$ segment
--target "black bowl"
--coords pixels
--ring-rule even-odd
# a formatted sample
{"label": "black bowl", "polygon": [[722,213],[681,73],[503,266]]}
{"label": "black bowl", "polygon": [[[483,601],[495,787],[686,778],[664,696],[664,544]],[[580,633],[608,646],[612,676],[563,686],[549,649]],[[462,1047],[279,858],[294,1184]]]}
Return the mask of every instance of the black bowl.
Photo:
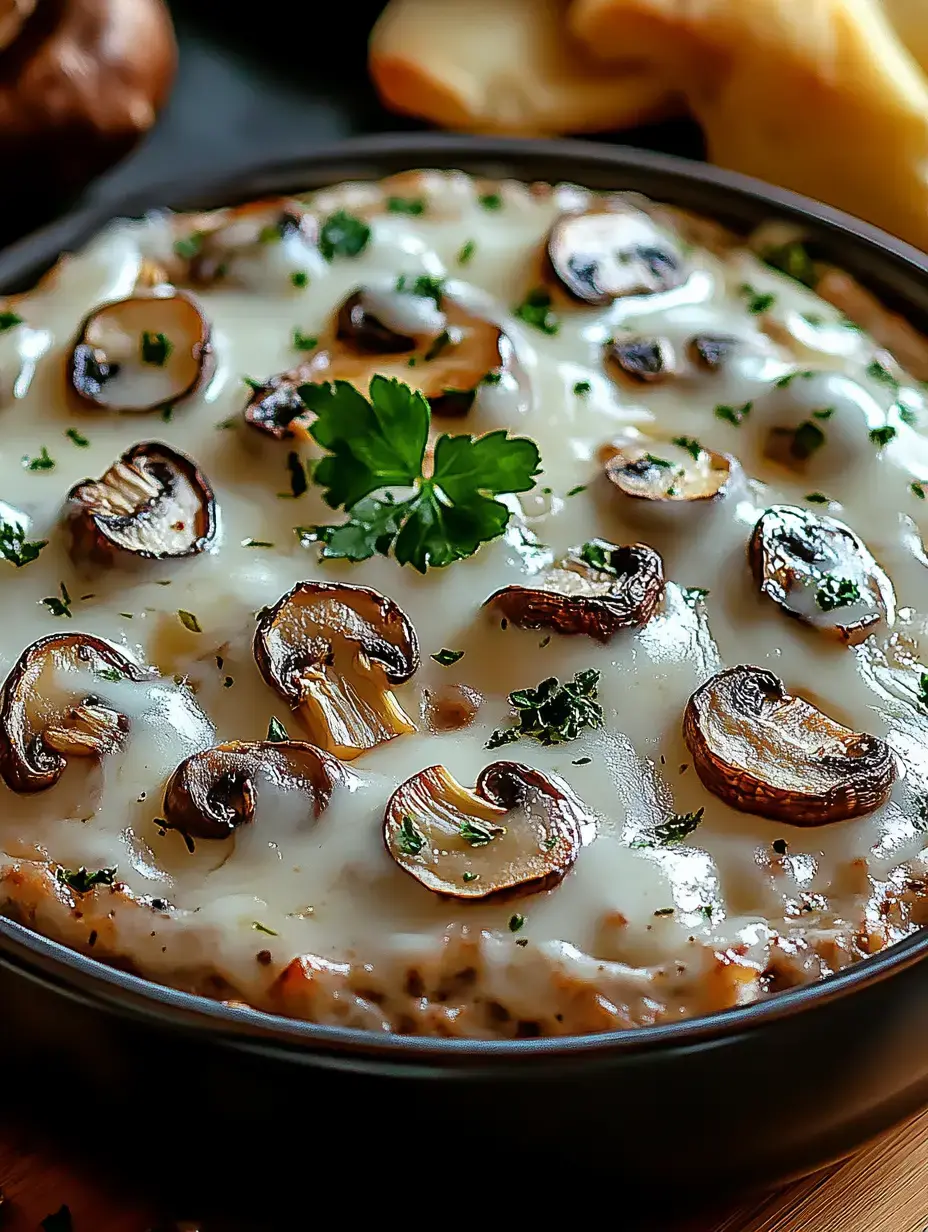
{"label": "black bowl", "polygon": [[[341,1191],[360,1204],[419,1202],[429,1177],[439,1182],[451,1207],[478,1213],[472,1198],[487,1184],[578,1199],[605,1176],[622,1185],[615,1198],[620,1223],[633,1195],[704,1199],[811,1171],[844,1154],[928,1100],[928,935],[924,932],[823,982],[712,1017],[632,1031],[568,1039],[487,1042],[383,1036],[299,1022],[202,1000],[110,969],[12,923],[0,922],[0,1039],[18,1062],[16,1091],[34,1107],[55,1090],[64,1109],[105,1107],[122,1148],[146,1151],[144,1173],[189,1194],[211,1185],[235,1205],[274,1200],[275,1209],[303,1210],[314,1200],[300,1181],[305,1177],[392,1177],[389,1191]],[[190,179],[122,205],[128,216],[161,205],[196,208],[423,166],[458,168],[484,175],[578,182],[596,188],[631,189],[708,214],[744,231],[770,218],[798,221],[825,254],[919,326],[928,330],[928,282],[924,255],[863,223],[789,193],[718,169],[664,156],[581,143],[405,135],[369,137],[219,185]],[[0,255],[0,287],[26,286],[62,252],[80,245],[108,220],[95,208],[76,212]]]}

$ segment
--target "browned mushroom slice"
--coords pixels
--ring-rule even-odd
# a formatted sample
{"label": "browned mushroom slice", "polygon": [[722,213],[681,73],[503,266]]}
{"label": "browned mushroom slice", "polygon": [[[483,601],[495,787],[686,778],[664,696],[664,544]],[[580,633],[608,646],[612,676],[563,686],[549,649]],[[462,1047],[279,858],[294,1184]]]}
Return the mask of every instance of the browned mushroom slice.
{"label": "browned mushroom slice", "polygon": [[294,436],[294,422],[308,415],[306,407],[298,393],[298,388],[312,373],[303,368],[272,376],[263,385],[254,386],[244,412],[246,422],[278,440]]}
{"label": "browned mushroom slice", "polygon": [[625,375],[641,383],[654,383],[662,380],[674,372],[675,360],[672,346],[667,339],[627,338],[610,340],[605,346],[605,356],[607,363],[613,364]]}
{"label": "browned mushroom slice", "polygon": [[212,488],[193,460],[161,443],[146,442],[135,446],[125,454],[98,480],[86,480],[69,491],[67,508],[74,554],[108,562],[122,552],[143,559],[180,558],[200,553],[212,543],[216,533],[216,508]]}
{"label": "browned mushroom slice", "polygon": [[384,841],[389,853],[400,868],[435,893],[470,900],[534,893],[558,883],[575,861],[583,842],[583,830],[591,821],[578,800],[539,771],[514,762],[500,761],[485,767],[472,791],[460,786],[443,766],[432,766],[407,779],[391,796],[384,815]]}
{"label": "browned mushroom slice", "polygon": [[619,297],[644,295],[671,290],[685,280],[685,266],[679,247],[643,212],[628,206],[564,215],[555,222],[548,236],[547,254],[553,272],[569,295],[590,305],[605,307]]}
{"label": "browned mushroom slice", "polygon": [[606,643],[621,629],[642,626],[651,619],[664,596],[663,562],[659,554],[647,545],[637,544],[618,546],[597,538],[570,552],[566,558],[541,575],[534,586],[510,585],[495,592],[485,603],[520,628],[548,628],[563,634],[584,634]]}
{"label": "browned mushroom slice", "polygon": [[83,322],[68,363],[72,387],[81,399],[103,409],[128,412],[147,412],[171,406],[194,393],[210,373],[212,356],[209,324],[194,301],[182,292],[172,290],[170,294],[132,297],[99,306]]}
{"label": "browned mushroom slice", "polygon": [[86,634],[79,633],[64,635],[54,634],[38,640],[26,649],[0,689],[0,776],[11,790],[27,794],[52,787],[60,777],[70,756],[98,759],[118,749],[128,734],[130,720],[99,700],[93,690],[93,676],[102,681],[145,680],[150,674],[103,640]]}
{"label": "browned mushroom slice", "polygon": [[687,345],[687,354],[693,364],[709,371],[717,371],[724,366],[740,344],[737,338],[727,335],[695,335]]}
{"label": "browned mushroom slice", "polygon": [[605,476],[621,493],[633,498],[656,502],[679,502],[708,501],[723,496],[733,473],[733,462],[729,456],[704,449],[691,438],[678,438],[685,443],[652,441],[645,444],[637,443],[618,448],[605,464]]}
{"label": "browned mushroom slice", "polygon": [[174,249],[181,255],[188,254],[190,279],[199,284],[228,283],[255,290],[302,285],[317,264],[316,243],[317,226],[314,218],[295,200],[274,199],[254,202],[229,210],[219,226],[179,240]]}
{"label": "browned mushroom slice", "polygon": [[833,518],[797,507],[781,505],[769,508],[757,522],[747,550],[754,577],[762,593],[779,605],[784,612],[847,643],[855,644],[865,639],[882,620],[892,620],[896,600],[891,582],[862,541],[847,525]]}
{"label": "browned mushroom slice", "polygon": [[391,599],[373,590],[353,585],[303,581],[260,615],[254,642],[255,659],[263,677],[299,713],[314,744],[337,756],[348,760],[390,739],[417,730],[393,694],[393,687],[412,677],[419,664],[418,640],[408,617]]}
{"label": "browned mushroom slice", "polygon": [[496,325],[472,313],[445,294],[439,281],[421,277],[398,289],[363,288],[351,294],[338,310],[334,339],[310,357],[308,379],[316,382],[346,380],[366,396],[371,377],[376,374],[396,378],[426,396],[435,414],[461,415],[470,408],[483,377],[509,363],[510,346]]}
{"label": "browned mushroom slice", "polygon": [[176,829],[188,838],[221,839],[230,837],[236,828],[254,821],[261,792],[266,787],[273,796],[282,792],[298,792],[305,797],[307,818],[318,818],[329,802],[334,786],[342,780],[342,769],[336,759],[307,743],[295,741],[233,742],[203,750],[186,759],[175,769],[165,788],[163,804],[164,819],[168,828]]}
{"label": "browned mushroom slice", "polygon": [[685,710],[684,735],[702,783],[732,807],[796,825],[814,826],[861,816],[879,807],[887,798],[897,773],[893,752],[881,739],[846,728],[802,698],[786,693],[783,682],[771,673],[753,666],[740,666],[717,674],[692,695]]}

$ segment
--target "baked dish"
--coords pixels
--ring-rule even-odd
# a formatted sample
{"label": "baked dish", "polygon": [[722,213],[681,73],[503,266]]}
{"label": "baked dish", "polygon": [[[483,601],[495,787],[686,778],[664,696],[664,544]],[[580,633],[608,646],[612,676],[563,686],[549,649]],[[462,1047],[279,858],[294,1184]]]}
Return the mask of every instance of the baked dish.
{"label": "baked dish", "polygon": [[642,197],[427,171],[205,213],[118,222],[0,311],[0,391],[3,425],[0,623],[0,898],[5,913],[74,948],[174,987],[315,1022],[422,1035],[511,1038],[598,1032],[660,1023],[749,1003],[824,977],[895,942],[928,920],[928,564],[920,530],[928,487],[928,342],[782,224],[745,238]]}

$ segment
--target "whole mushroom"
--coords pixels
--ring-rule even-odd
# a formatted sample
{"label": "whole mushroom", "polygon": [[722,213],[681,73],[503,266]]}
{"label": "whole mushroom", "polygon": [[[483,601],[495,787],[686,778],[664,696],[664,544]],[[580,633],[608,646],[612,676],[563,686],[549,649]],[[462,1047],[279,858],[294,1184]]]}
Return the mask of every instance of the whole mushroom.
{"label": "whole mushroom", "polygon": [[64,635],[55,634],[39,639],[25,650],[0,689],[0,776],[11,790],[25,794],[48,789],[59,780],[70,756],[99,759],[117,750],[129,734],[129,719],[88,691],[86,681],[75,691],[71,680],[79,673],[98,676],[101,681],[144,681],[152,675],[108,643],[89,634],[76,633]]}
{"label": "whole mushroom", "polygon": [[419,648],[415,630],[403,610],[391,599],[371,589],[353,585],[306,581],[297,584],[274,605],[260,614],[254,641],[254,657],[264,679],[298,712],[314,744],[340,758],[352,759],[375,746],[417,729],[394,695],[393,688],[409,679],[419,667]]}

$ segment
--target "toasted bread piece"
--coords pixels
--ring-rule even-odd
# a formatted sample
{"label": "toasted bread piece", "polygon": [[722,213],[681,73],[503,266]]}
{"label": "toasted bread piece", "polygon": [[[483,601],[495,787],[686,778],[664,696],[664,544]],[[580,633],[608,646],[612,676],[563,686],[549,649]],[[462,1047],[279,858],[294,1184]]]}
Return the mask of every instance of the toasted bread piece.
{"label": "toasted bread piece", "polygon": [[691,111],[704,127],[711,161],[802,192],[875,223],[922,248],[928,248],[928,82],[895,33],[879,0],[646,0],[576,0],[569,14],[572,28],[601,57],[639,55],[677,76]]}
{"label": "toasted bread piece", "polygon": [[386,106],[451,128],[471,131],[537,135],[621,128],[665,117],[680,109],[668,87],[656,79],[650,67],[629,60],[603,67],[566,31],[566,0],[392,0],[372,32],[369,57],[371,76]]}

